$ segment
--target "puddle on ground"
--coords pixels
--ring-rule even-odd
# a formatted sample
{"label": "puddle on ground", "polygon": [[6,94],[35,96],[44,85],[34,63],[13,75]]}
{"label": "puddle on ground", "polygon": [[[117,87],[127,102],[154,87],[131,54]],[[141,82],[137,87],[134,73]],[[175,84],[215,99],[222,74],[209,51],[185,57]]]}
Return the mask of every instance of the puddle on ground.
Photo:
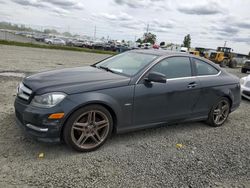
{"label": "puddle on ground", "polygon": [[24,73],[14,72],[12,72],[8,71],[10,72],[0,72],[0,76],[10,77],[14,77],[23,78],[26,76]]}

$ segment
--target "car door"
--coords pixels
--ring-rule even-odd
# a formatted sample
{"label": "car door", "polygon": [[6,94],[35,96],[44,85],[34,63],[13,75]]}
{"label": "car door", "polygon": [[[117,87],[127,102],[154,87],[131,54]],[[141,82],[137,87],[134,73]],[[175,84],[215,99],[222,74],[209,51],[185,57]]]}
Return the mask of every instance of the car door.
{"label": "car door", "polygon": [[56,45],[60,44],[60,43],[59,39],[55,39],[54,41],[54,45],[55,43]]}
{"label": "car door", "polygon": [[208,63],[200,59],[194,58],[192,58],[192,59],[197,77],[197,79],[199,79],[201,87],[202,87],[201,91],[201,95],[199,96],[198,101],[196,107],[193,112],[197,116],[207,116],[212,106],[218,99],[222,95],[220,92],[218,88],[222,85],[224,85],[224,80],[222,79],[218,79],[218,76],[220,72],[220,70]]}
{"label": "car door", "polygon": [[[193,73],[191,63],[189,58],[187,57],[176,56],[167,58],[159,62],[148,71],[151,72],[159,72],[166,75],[167,80],[166,83],[147,82],[142,79],[135,87],[134,99],[133,124],[135,126],[147,126],[147,124],[180,120],[188,119],[192,113],[192,109],[193,110],[200,92],[200,86],[199,82],[196,78],[192,76]],[[146,72],[145,77],[148,76]]]}

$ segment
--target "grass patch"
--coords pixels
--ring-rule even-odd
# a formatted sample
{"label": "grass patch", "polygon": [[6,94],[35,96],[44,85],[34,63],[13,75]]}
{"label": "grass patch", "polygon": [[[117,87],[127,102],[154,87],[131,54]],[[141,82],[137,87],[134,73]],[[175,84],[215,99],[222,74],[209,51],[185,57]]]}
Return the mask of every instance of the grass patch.
{"label": "grass patch", "polygon": [[108,54],[113,55],[118,53],[115,52],[102,50],[92,49],[76,47],[62,46],[50,45],[42,44],[38,44],[28,43],[12,41],[0,40],[0,44],[5,45],[19,46],[26,47],[39,48],[48,49],[65,50],[73,51],[84,52],[94,53],[103,54]]}

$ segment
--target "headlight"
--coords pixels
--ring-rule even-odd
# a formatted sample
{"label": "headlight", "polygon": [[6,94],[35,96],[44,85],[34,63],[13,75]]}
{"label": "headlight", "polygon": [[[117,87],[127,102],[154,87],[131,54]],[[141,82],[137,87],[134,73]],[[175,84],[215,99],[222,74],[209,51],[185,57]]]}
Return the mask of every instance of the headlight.
{"label": "headlight", "polygon": [[245,84],[245,81],[242,77],[240,80],[240,84],[243,85]]}
{"label": "headlight", "polygon": [[42,95],[38,95],[34,97],[31,103],[31,105],[39,107],[48,108],[54,107],[56,105],[62,101],[66,96],[67,95],[63,93],[59,93],[60,92],[56,93],[49,93]]}

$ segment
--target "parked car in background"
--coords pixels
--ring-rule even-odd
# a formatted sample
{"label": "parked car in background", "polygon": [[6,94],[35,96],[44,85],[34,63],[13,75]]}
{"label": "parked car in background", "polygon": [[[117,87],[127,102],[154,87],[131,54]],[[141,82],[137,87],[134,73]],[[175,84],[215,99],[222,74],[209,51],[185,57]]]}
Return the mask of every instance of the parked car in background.
{"label": "parked car in background", "polygon": [[97,49],[102,49],[102,51],[105,47],[105,42],[101,41],[94,41],[93,45],[92,43],[92,48]]}
{"label": "parked car in background", "polygon": [[47,38],[46,40],[45,38],[45,43],[49,44],[58,45],[66,45],[66,42],[63,40],[59,38]]}
{"label": "parked car in background", "polygon": [[36,34],[38,35],[34,35],[33,38],[37,41],[44,42],[47,37],[48,39],[48,35],[44,34]]}
{"label": "parked car in background", "polygon": [[242,78],[241,79],[240,81],[241,85],[241,95],[245,98],[249,100],[250,100],[250,75]]}
{"label": "parked car in background", "polygon": [[94,42],[92,41],[88,41],[84,42],[84,47],[92,49],[90,48],[94,48],[93,47]]}
{"label": "parked car in background", "polygon": [[93,151],[102,145],[112,133],[119,133],[152,127],[166,123],[171,123],[206,120],[209,125],[216,127],[221,126],[227,119],[229,114],[238,108],[241,100],[239,79],[233,76],[210,61],[185,53],[170,52],[163,50],[132,50],[109,58],[90,66],[63,69],[39,73],[25,78],[19,85],[15,105],[16,121],[27,133],[41,141],[58,141],[63,139],[69,146],[79,151]]}
{"label": "parked car in background", "polygon": [[154,44],[153,47],[153,49],[159,49],[160,47],[160,45]]}
{"label": "parked car in background", "polygon": [[75,39],[77,40],[72,40],[71,43],[72,46],[79,47],[84,47],[85,41],[81,40],[79,40]]}
{"label": "parked car in background", "polygon": [[243,73],[247,73],[247,71],[250,71],[250,60],[246,60],[243,65],[241,69],[242,74]]}
{"label": "parked car in background", "polygon": [[181,47],[180,52],[188,52],[188,48],[186,47]]}

